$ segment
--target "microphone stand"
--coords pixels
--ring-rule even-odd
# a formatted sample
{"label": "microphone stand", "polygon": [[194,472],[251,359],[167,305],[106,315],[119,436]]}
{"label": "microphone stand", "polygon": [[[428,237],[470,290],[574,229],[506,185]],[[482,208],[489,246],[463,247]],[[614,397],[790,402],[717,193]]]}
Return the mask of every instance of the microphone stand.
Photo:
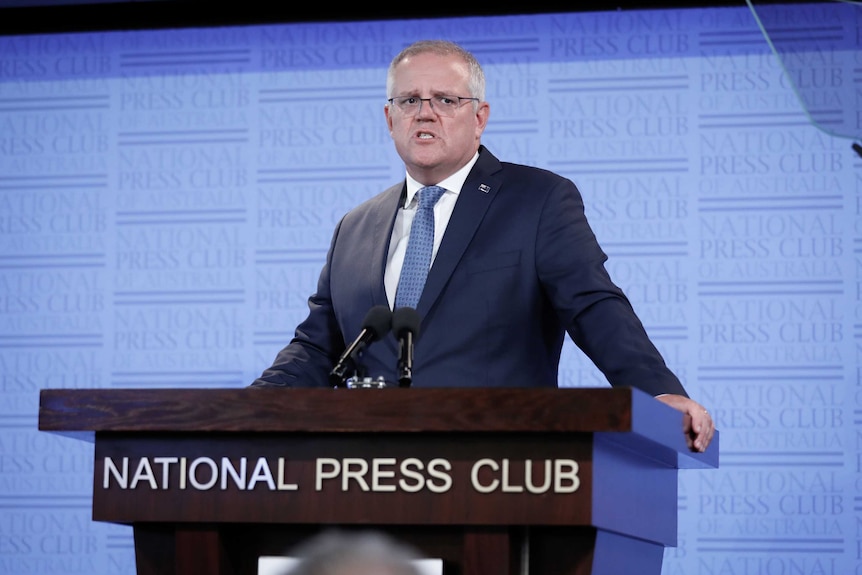
{"label": "microphone stand", "polygon": [[372,379],[368,374],[367,368],[361,361],[362,353],[365,346],[361,346],[351,354],[349,363],[354,366],[354,372],[352,376],[348,377],[341,376],[340,384],[335,387],[344,387],[348,389],[381,389],[389,386],[381,375],[376,379]]}
{"label": "microphone stand", "polygon": [[412,382],[413,350],[413,333],[407,329],[399,343],[404,347],[399,354],[400,359],[398,367],[399,369],[399,376],[398,380],[400,388],[406,388],[411,386]]}

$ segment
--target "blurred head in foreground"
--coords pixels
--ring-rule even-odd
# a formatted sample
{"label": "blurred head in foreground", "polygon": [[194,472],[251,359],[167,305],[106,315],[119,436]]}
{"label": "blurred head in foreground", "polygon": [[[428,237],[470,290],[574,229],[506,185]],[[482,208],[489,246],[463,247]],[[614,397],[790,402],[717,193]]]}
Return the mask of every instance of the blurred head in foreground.
{"label": "blurred head in foreground", "polygon": [[419,571],[411,562],[419,557],[409,548],[380,533],[372,532],[352,532],[329,531],[316,536],[292,551],[292,555],[301,561],[285,575],[419,575]]}

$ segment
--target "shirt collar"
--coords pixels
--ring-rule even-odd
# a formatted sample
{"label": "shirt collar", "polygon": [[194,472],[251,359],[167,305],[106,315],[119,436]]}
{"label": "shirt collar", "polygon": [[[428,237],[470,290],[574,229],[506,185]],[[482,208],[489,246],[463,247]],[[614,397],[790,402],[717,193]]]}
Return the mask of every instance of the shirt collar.
{"label": "shirt collar", "polygon": [[[479,155],[478,150],[471,160],[456,172],[435,185],[445,188],[446,190],[455,194],[459,194],[471,170],[478,159]],[[406,184],[407,190],[404,207],[410,206],[418,190],[425,186],[414,179],[408,173],[406,176]]]}

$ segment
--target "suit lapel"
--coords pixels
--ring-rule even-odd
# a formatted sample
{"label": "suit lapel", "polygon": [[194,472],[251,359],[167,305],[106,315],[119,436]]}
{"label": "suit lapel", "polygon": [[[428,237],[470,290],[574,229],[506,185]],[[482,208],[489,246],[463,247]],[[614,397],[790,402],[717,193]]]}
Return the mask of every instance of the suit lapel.
{"label": "suit lapel", "polygon": [[441,293],[463,255],[481,223],[490,205],[502,184],[501,163],[482,146],[479,158],[468,176],[460,193],[439,249],[429,273],[417,310],[424,318]]}
{"label": "suit lapel", "polygon": [[385,290],[384,276],[386,263],[388,256],[391,236],[397,212],[400,207],[406,187],[405,181],[386,190],[380,198],[380,206],[375,211],[375,232],[371,235],[374,239],[371,275],[374,288],[372,295],[373,305],[389,305]]}

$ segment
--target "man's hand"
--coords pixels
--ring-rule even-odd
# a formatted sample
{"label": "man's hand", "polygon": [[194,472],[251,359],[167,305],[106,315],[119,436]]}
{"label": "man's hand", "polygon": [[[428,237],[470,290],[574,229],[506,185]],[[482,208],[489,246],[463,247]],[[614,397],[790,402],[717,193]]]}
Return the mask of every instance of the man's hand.
{"label": "man's hand", "polygon": [[666,394],[655,398],[685,414],[683,420],[683,429],[689,449],[693,451],[704,452],[710,443],[715,432],[715,425],[707,410],[700,404],[682,395]]}

